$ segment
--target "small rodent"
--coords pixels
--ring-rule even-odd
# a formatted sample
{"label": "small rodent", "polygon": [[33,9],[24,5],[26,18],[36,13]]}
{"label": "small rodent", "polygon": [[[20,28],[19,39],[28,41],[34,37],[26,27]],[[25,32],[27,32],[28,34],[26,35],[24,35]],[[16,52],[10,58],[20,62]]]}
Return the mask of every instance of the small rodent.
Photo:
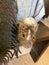
{"label": "small rodent", "polygon": [[32,46],[35,41],[36,36],[35,35],[38,28],[38,25],[34,18],[30,17],[26,17],[28,18],[25,18],[21,20],[19,20],[19,25],[18,34],[18,38],[22,46],[23,46],[27,48],[33,47]]}

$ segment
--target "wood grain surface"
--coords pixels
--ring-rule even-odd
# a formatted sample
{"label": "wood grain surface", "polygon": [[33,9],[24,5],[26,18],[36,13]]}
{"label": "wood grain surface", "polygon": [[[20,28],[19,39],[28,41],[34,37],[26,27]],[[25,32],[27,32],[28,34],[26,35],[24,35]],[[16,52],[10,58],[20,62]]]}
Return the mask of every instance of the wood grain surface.
{"label": "wood grain surface", "polygon": [[9,63],[9,65],[49,65],[49,45],[43,54],[37,62],[35,63],[31,57],[30,54],[28,54],[21,56],[17,59],[16,58],[12,59]]}
{"label": "wood grain surface", "polygon": [[[49,40],[49,29],[44,23],[40,22],[39,25],[39,26],[36,36],[36,41],[35,42],[37,43],[41,41],[48,40]],[[49,24],[48,25],[49,27]]]}

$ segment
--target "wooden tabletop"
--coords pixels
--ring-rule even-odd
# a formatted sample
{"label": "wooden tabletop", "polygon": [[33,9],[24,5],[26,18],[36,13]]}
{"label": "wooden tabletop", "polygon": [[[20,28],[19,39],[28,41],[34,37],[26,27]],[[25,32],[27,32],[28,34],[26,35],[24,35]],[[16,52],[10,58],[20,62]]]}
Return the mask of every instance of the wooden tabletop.
{"label": "wooden tabletop", "polygon": [[43,23],[43,24],[49,28],[49,15],[48,18],[46,18],[40,21]]}
{"label": "wooden tabletop", "polygon": [[49,45],[43,54],[37,62],[34,62],[30,55],[31,54],[26,54],[22,56],[21,56],[17,59],[15,58],[10,61],[8,65],[49,65]]}
{"label": "wooden tabletop", "polygon": [[[48,28],[49,24],[48,25],[41,22],[40,24],[39,22],[39,26],[36,36],[36,43],[41,41],[48,40],[49,40],[49,26]],[[46,25],[47,25],[47,26],[46,27]]]}

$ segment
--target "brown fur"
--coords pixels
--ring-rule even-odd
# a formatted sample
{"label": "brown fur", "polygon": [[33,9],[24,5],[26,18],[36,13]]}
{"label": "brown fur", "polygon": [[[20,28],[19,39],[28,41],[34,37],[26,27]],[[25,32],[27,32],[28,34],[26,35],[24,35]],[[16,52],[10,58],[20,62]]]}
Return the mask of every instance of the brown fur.
{"label": "brown fur", "polygon": [[[32,47],[33,44],[35,40],[35,32],[34,27],[30,26],[29,26],[23,23],[25,22],[21,21],[19,23],[19,27],[18,38],[22,46],[29,48]],[[30,35],[30,37],[28,41],[27,38],[29,36]],[[29,32],[30,29],[30,33]]]}

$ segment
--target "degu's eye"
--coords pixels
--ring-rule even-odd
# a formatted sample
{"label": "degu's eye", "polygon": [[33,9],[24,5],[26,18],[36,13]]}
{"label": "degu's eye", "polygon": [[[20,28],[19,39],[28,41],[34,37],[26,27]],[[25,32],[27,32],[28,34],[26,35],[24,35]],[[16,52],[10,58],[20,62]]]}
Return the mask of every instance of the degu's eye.
{"label": "degu's eye", "polygon": [[32,38],[35,39],[35,35],[34,34]]}
{"label": "degu's eye", "polygon": [[35,39],[34,35],[33,38],[34,39]]}
{"label": "degu's eye", "polygon": [[23,38],[26,38],[27,34],[28,33],[24,31],[23,35],[22,33]]}
{"label": "degu's eye", "polygon": [[25,34],[23,34],[23,37],[25,37]]}
{"label": "degu's eye", "polygon": [[17,26],[19,26],[19,23],[17,23]]}

